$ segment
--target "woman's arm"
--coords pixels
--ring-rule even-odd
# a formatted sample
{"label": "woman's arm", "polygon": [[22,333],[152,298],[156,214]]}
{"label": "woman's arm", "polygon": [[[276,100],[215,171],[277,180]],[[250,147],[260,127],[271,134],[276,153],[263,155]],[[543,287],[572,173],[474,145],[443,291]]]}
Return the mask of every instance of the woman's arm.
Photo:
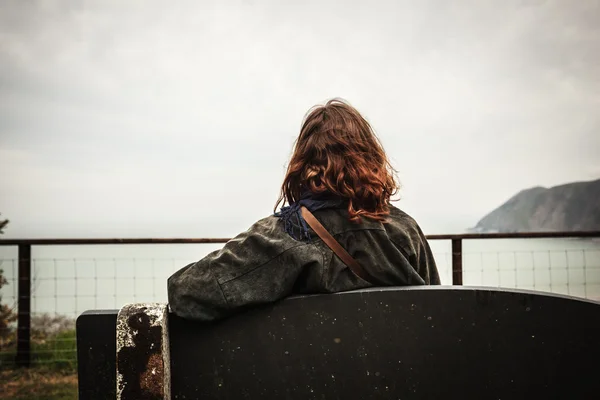
{"label": "woman's arm", "polygon": [[421,243],[418,255],[418,267],[417,271],[420,276],[424,279],[426,285],[440,285],[441,283],[435,260],[432,252],[428,242],[425,236],[419,227],[419,234]]}
{"label": "woman's arm", "polygon": [[190,319],[208,321],[222,318],[248,306],[275,302],[291,294],[294,285],[301,271],[311,264],[317,265],[321,262],[320,253],[310,249],[311,244],[298,242],[290,238],[278,224],[276,217],[268,217],[256,223],[247,231],[228,242],[221,250],[213,252],[199,261],[186,266],[168,278],[168,297],[171,310],[179,316]]}
{"label": "woman's arm", "polygon": [[389,235],[400,249],[403,249],[412,267],[423,280],[425,285],[437,285],[441,284],[435,260],[428,242],[423,232],[417,222],[407,214],[394,206],[390,206],[390,223],[385,225]]}

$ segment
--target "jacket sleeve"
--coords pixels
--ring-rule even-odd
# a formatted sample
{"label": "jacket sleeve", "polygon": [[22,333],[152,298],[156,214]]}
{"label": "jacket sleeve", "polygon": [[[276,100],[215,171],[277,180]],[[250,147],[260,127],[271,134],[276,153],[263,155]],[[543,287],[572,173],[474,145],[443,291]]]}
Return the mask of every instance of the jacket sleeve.
{"label": "jacket sleeve", "polygon": [[214,252],[197,262],[185,266],[170,277],[167,284],[169,305],[172,311],[178,316],[189,319],[205,321],[220,319],[249,306],[274,302],[291,294],[298,276],[310,261],[310,254],[316,254],[306,250],[307,243],[297,242],[289,237],[277,224],[277,219],[269,217],[258,222],[248,230],[230,241],[220,250]]}
{"label": "jacket sleeve", "polygon": [[418,266],[417,270],[418,274],[422,277],[426,285],[440,285],[441,283],[435,260],[427,239],[419,227],[418,229],[420,241],[420,247],[418,253],[418,258],[417,262]]}
{"label": "jacket sleeve", "polygon": [[211,254],[204,259],[186,266],[175,273],[168,279],[167,286],[169,306],[172,312],[184,318],[203,320],[211,320],[221,318],[228,314],[229,310],[228,304],[217,279],[210,267],[210,262],[206,259],[215,257],[215,254]]}

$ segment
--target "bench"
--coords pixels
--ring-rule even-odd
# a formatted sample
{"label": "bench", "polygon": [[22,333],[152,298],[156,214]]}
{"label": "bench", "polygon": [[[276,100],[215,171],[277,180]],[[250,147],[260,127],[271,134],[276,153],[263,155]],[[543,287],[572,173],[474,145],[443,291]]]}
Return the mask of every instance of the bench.
{"label": "bench", "polygon": [[272,305],[252,309],[216,323],[201,323],[184,320],[169,313],[165,304],[128,304],[120,310],[86,311],[77,320],[78,375],[80,399],[352,399],[409,399],[422,398],[467,399],[600,398],[600,303],[564,296],[519,290],[460,287],[411,287],[407,288],[380,288],[334,294],[292,297]]}

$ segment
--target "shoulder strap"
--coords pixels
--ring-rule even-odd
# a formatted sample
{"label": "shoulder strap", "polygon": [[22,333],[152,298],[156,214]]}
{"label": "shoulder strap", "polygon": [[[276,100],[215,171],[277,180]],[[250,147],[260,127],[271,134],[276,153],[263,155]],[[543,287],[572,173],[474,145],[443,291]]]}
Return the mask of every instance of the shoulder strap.
{"label": "shoulder strap", "polygon": [[301,211],[303,217],[308,224],[323,241],[352,271],[356,275],[367,282],[372,283],[367,274],[362,267],[335,239],[323,226],[306,207],[302,206]]}

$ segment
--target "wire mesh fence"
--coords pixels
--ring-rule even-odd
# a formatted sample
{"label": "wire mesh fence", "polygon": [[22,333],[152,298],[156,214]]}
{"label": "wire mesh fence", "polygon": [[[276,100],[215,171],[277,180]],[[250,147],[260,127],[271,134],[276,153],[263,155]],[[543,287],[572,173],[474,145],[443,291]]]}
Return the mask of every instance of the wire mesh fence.
{"label": "wire mesh fence", "polygon": [[566,249],[562,250],[498,252],[483,252],[464,255],[466,268],[462,270],[466,285],[493,286],[497,287],[527,289],[567,295],[600,301],[600,249]]}
{"label": "wire mesh fence", "polygon": [[[84,311],[94,309],[120,309],[125,303],[140,302],[167,302],[166,282],[169,276],[180,268],[219,248],[222,244],[199,244],[181,245],[162,244],[154,245],[33,246],[31,265],[31,364],[76,370],[75,318]],[[528,289],[575,296],[600,301],[600,242],[596,239],[553,239],[540,239],[464,240],[462,251],[462,273],[464,285]],[[0,247],[0,265],[7,283],[0,290],[1,302],[16,313],[18,309],[19,260],[16,247]],[[17,343],[17,328],[14,320],[4,326],[0,324],[0,368],[14,365]],[[452,252],[449,240],[430,240],[443,285],[452,285]]]}

